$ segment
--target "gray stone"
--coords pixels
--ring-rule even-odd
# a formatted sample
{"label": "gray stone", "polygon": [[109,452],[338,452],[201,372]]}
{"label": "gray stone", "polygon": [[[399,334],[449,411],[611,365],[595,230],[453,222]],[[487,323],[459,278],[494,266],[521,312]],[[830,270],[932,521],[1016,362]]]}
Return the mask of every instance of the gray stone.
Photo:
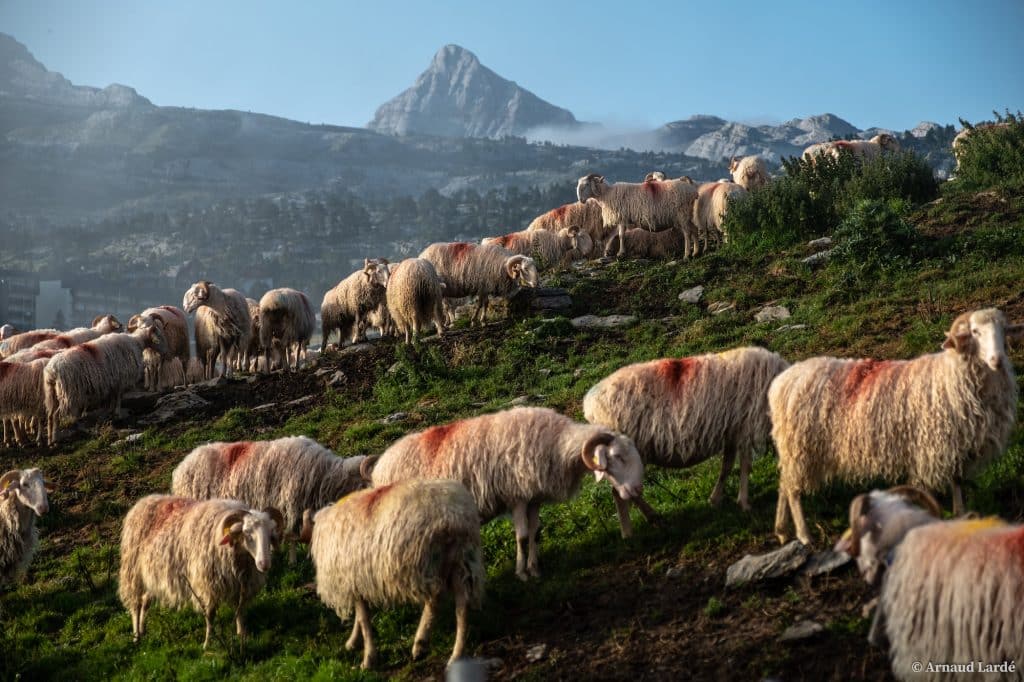
{"label": "gray stone", "polygon": [[635,316],[627,315],[611,315],[603,317],[592,315],[585,315],[571,320],[572,327],[583,329],[610,329],[624,327],[634,324],[637,319]]}
{"label": "gray stone", "polygon": [[317,369],[314,373],[314,376],[318,378],[331,374],[333,370],[327,367]]}
{"label": "gray stone", "polygon": [[269,410],[275,408],[278,404],[275,402],[268,403],[262,404],[252,408],[252,412],[260,412]]}
{"label": "gray stone", "polygon": [[736,306],[736,303],[720,302],[710,303],[707,310],[713,315],[718,315],[730,311],[735,310]]}
{"label": "gray stone", "polygon": [[326,386],[333,388],[341,387],[347,383],[347,378],[345,374],[338,369],[326,382]]}
{"label": "gray stone", "polygon": [[360,354],[370,350],[374,347],[372,343],[366,342],[350,345],[340,350],[338,354],[343,356],[348,355]]}
{"label": "gray stone", "polygon": [[580,378],[584,373],[584,369],[582,368],[578,368],[574,370],[573,375],[574,378]]}
{"label": "gray stone", "polygon": [[811,549],[799,541],[795,540],[780,548],[762,555],[746,555],[727,569],[726,587],[733,587],[752,582],[756,582],[779,577],[792,573],[801,567],[807,560],[811,553]]}
{"label": "gray stone", "polygon": [[539,370],[538,369],[538,374],[542,375],[540,376],[548,377],[552,374],[552,370],[549,368],[543,368]]}
{"label": "gray stone", "polygon": [[529,404],[529,396],[523,395],[515,398],[507,403],[508,406],[523,406]]}
{"label": "gray stone", "polygon": [[666,570],[666,578],[671,579],[677,579],[683,575],[683,569],[679,567],[674,567]]}
{"label": "gray stone", "polygon": [[409,417],[408,413],[404,412],[397,412],[387,416],[381,420],[382,423],[387,424],[399,422],[404,421]]}
{"label": "gray stone", "polygon": [[313,400],[315,396],[311,395],[307,395],[287,402],[284,404],[287,406],[299,406],[309,402]]}
{"label": "gray stone", "polygon": [[762,322],[788,319],[791,315],[790,311],[785,306],[766,306],[754,315],[755,321]]}
{"label": "gray stone", "polygon": [[780,332],[787,331],[795,331],[804,329],[808,328],[806,324],[789,324],[780,326],[776,331]]}
{"label": "gray stone", "polygon": [[807,246],[813,249],[822,249],[831,246],[832,242],[831,238],[826,236],[818,239],[813,240],[808,242]]}
{"label": "gray stone", "polygon": [[546,296],[537,296],[530,302],[533,309],[546,311],[551,310],[561,310],[571,308],[572,304],[572,298],[567,294],[562,295]]}
{"label": "gray stone", "polygon": [[807,562],[801,571],[805,575],[812,576],[816,576],[831,572],[836,569],[846,565],[852,561],[852,557],[844,552],[839,552],[832,550],[824,550],[814,554]]}
{"label": "gray stone", "polygon": [[827,262],[835,249],[830,249],[828,250],[819,252],[805,258],[801,262],[807,265],[812,266]]}
{"label": "gray stone", "polygon": [[824,627],[820,624],[809,620],[803,620],[787,628],[779,638],[779,642],[793,642],[800,641],[811,638],[824,631]]}
{"label": "gray stone", "polygon": [[165,395],[158,400],[151,414],[138,421],[143,424],[159,424],[169,421],[182,413],[194,411],[205,407],[211,403],[198,395],[191,389]]}
{"label": "gray stone", "polygon": [[683,292],[678,295],[678,300],[696,304],[701,300],[705,288],[701,285],[698,285]]}
{"label": "gray stone", "polygon": [[541,660],[546,656],[548,648],[546,644],[538,644],[527,650],[526,657],[529,662],[537,662]]}

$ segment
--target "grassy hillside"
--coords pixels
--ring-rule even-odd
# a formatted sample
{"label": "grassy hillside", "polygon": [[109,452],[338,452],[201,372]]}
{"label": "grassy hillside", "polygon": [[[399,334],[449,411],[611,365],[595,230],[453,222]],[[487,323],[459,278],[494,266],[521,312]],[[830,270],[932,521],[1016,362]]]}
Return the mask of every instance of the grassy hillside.
{"label": "grassy hillside", "polygon": [[[0,450],[0,468],[39,466],[58,484],[41,524],[41,546],[26,583],[4,594],[0,603],[0,679],[168,679],[422,678],[441,676],[453,639],[453,616],[445,606],[426,661],[409,663],[418,610],[409,606],[375,612],[380,669],[372,675],[358,671],[359,654],[343,650],[348,626],[320,604],[310,587],[314,574],[304,551],[294,567],[277,555],[268,586],[248,611],[251,639],[239,646],[227,608],[221,611],[215,645],[203,653],[201,615],[153,608],[146,640],[133,646],[129,616],[116,597],[120,519],[140,495],[169,489],[170,471],[187,451],[203,441],[307,434],[342,454],[377,453],[409,430],[503,408],[514,401],[553,407],[580,419],[583,393],[606,374],[630,362],[758,344],[796,360],[820,354],[902,359],[937,350],[953,317],[966,310],[997,305],[1013,320],[1024,320],[1024,193],[1015,183],[954,181],[937,188],[874,186],[858,172],[854,181],[833,179],[832,217],[751,230],[734,221],[730,245],[693,261],[590,263],[552,277],[573,295],[572,315],[492,323],[483,330],[461,329],[411,350],[386,340],[363,352],[321,357],[320,366],[340,369],[348,379],[339,389],[327,389],[313,370],[203,388],[209,407],[167,426],[146,428],[133,421],[94,424],[53,451]],[[756,460],[751,480],[752,513],[743,513],[730,498],[717,510],[706,503],[717,474],[717,460],[683,471],[649,470],[646,497],[666,518],[665,528],[654,527],[635,514],[636,536],[622,542],[609,489],[588,480],[574,502],[542,509],[541,580],[522,585],[515,577],[513,531],[507,518],[483,528],[489,584],[483,609],[472,615],[469,653],[496,661],[494,679],[758,678],[767,675],[791,679],[889,679],[886,656],[865,643],[868,622],[860,607],[872,595],[853,572],[725,591],[725,568],[746,553],[771,549],[777,478],[773,452]],[[976,476],[965,490],[968,508],[1013,519],[1024,518],[1024,430],[1018,428],[1004,457]],[[807,170],[790,169],[795,180],[735,212],[767,226],[770,215],[812,215],[825,190],[807,179]],[[843,529],[848,501],[864,487],[834,486],[805,500],[805,511],[819,545],[831,544]],[[567,318],[581,313],[637,315],[640,321],[626,330],[590,332],[573,330]],[[821,636],[789,646],[775,641],[786,627],[807,617],[826,626]],[[824,266],[805,265],[808,239],[831,233],[838,248]],[[793,316],[783,322],[757,323],[752,314],[768,303],[787,306]],[[706,288],[701,304],[681,303],[676,294],[700,283]],[[540,661],[528,662],[526,651],[539,643],[548,647]],[[1010,351],[1019,376],[1024,370],[1024,351]],[[707,307],[719,301],[735,306],[716,316]],[[131,405],[142,416],[148,403]]]}

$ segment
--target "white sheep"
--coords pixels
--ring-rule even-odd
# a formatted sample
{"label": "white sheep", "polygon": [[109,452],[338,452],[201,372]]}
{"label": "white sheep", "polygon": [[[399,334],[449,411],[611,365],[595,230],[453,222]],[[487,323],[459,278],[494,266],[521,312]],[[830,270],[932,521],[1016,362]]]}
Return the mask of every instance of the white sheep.
{"label": "white sheep", "polygon": [[549,211],[534,219],[527,227],[527,231],[536,231],[541,230],[557,233],[564,229],[576,227],[589,236],[594,246],[605,243],[613,230],[613,226],[605,226],[601,216],[601,206],[596,200],[592,198],[583,203],[577,202],[563,205]]}
{"label": "white sheep", "polygon": [[278,288],[266,292],[260,300],[260,342],[264,349],[265,371],[271,371],[271,354],[275,349],[282,355],[285,366],[297,371],[302,360],[315,326],[315,313],[307,297],[303,292],[288,288]]}
{"label": "white sheep", "polygon": [[109,404],[115,417],[119,411],[122,394],[136,386],[144,378],[143,349],[149,348],[166,355],[166,344],[160,327],[139,327],[132,334],[109,334],[66,350],[50,359],[44,368],[43,389],[47,420],[48,444],[53,445],[56,441],[57,430],[61,417],[77,419],[88,409]]}
{"label": "white sheep", "polygon": [[3,445],[8,446],[15,442],[22,444],[27,442],[26,436],[20,432],[19,423],[24,423],[35,428],[37,445],[41,444],[44,431],[45,413],[44,384],[43,380],[45,368],[51,357],[62,351],[28,349],[19,352],[0,362],[0,418],[3,422]]}
{"label": "white sheep", "polygon": [[480,244],[498,244],[512,253],[530,256],[544,268],[549,268],[584,258],[590,254],[594,245],[589,235],[577,226],[564,228],[556,233],[544,230],[526,230],[497,237],[484,238]]}
{"label": "white sheep", "polygon": [[985,134],[998,133],[1010,127],[1010,122],[1004,121],[1005,122],[985,123],[961,130],[954,138],[951,146],[957,169],[959,168],[964,151],[964,144],[973,136],[978,132]]}
{"label": "white sheep", "polygon": [[250,315],[251,329],[250,341],[243,354],[239,366],[239,370],[248,372],[256,371],[259,358],[263,350],[260,345],[260,329],[259,302],[251,298],[245,298]]}
{"label": "white sheep", "polygon": [[135,643],[145,634],[145,617],[150,603],[155,600],[169,607],[191,606],[204,614],[207,623],[203,649],[209,645],[214,615],[221,602],[230,604],[236,608],[236,630],[240,640],[246,636],[243,612],[246,605],[264,586],[271,566],[272,544],[278,539],[281,517],[275,508],[257,511],[238,501],[220,499],[201,501],[174,496],[154,494],[140,499],[126,515],[121,536],[119,598],[131,615]]}
{"label": "white sheep", "polygon": [[149,308],[129,319],[126,329],[129,333],[134,332],[139,326],[159,325],[167,343],[167,356],[162,356],[150,349],[144,350],[145,380],[146,388],[153,391],[183,384],[185,380],[184,373],[190,359],[190,354],[187,319],[183,311],[173,306],[161,306],[153,308]]}
{"label": "white sheep", "polygon": [[201,367],[200,378],[193,377],[191,368],[186,372],[189,383],[213,378],[216,373],[217,359],[230,352],[231,344],[230,338],[237,338],[239,334],[238,327],[225,316],[208,306],[201,306],[195,311],[194,334],[197,360]]}
{"label": "white sheep", "polygon": [[576,493],[586,472],[593,471],[598,481],[608,478],[620,497],[627,500],[640,495],[642,490],[643,464],[633,442],[627,437],[600,426],[578,423],[548,408],[523,407],[440,425],[401,438],[381,455],[372,469],[372,484],[379,486],[414,478],[445,478],[463,482],[473,496],[484,521],[511,510],[517,541],[516,575],[522,580],[539,575],[536,534],[539,527],[539,509],[543,502],[568,500]]}
{"label": "white sheep", "polygon": [[0,587],[19,581],[25,574],[38,546],[38,532],[35,519],[49,512],[49,504],[47,492],[53,489],[45,480],[38,468],[22,470],[10,470],[0,477]]}
{"label": "white sheep", "polygon": [[[676,468],[693,466],[719,454],[723,455],[721,471],[709,502],[714,505],[720,504],[726,482],[738,452],[740,461],[740,478],[738,502],[744,510],[749,510],[748,481],[754,453],[766,451],[771,431],[767,398],[768,388],[774,378],[790,365],[778,355],[759,347],[743,347],[720,353],[681,358],[669,358],[628,365],[614,372],[589,390],[583,400],[584,416],[589,422],[617,430],[631,437],[645,464]],[[615,495],[623,537],[630,537],[632,530],[628,510],[631,503]],[[649,511],[638,495],[635,501],[646,515]]]}
{"label": "white sheep", "polygon": [[[184,294],[182,307],[186,313],[192,313],[203,307],[207,307],[221,317],[215,318],[207,313],[205,324],[206,332],[214,335],[217,351],[213,356],[220,356],[223,363],[222,374],[228,375],[236,357],[245,352],[249,344],[252,326],[246,297],[240,292],[234,289],[221,289],[211,282],[203,280],[192,285]],[[213,374],[215,367],[206,364],[205,371],[209,376]],[[197,331],[197,351],[199,343],[199,332]],[[203,363],[203,356],[197,353]]]}
{"label": "white sheep", "polygon": [[6,340],[12,337],[18,333],[16,328],[10,324],[3,324],[0,328],[0,341]]}
{"label": "white sheep", "polygon": [[365,331],[370,313],[384,303],[390,274],[389,262],[385,259],[365,259],[363,268],[352,273],[325,294],[321,305],[322,335],[322,344],[326,345],[335,330],[339,332],[339,345],[348,340],[354,344],[361,338],[365,339]]}
{"label": "white sheep", "polygon": [[392,272],[386,293],[386,304],[390,315],[399,333],[403,334],[407,344],[411,344],[418,336],[420,331],[433,323],[439,336],[443,336],[443,330],[445,322],[443,307],[444,286],[432,264],[427,260],[420,258],[409,258],[392,267]]}
{"label": "white sheep", "polygon": [[822,155],[829,155],[837,159],[845,152],[852,154],[855,158],[861,161],[871,161],[887,152],[894,153],[899,151],[901,147],[896,138],[889,134],[883,133],[873,137],[869,140],[839,140],[811,145],[804,150],[802,157],[808,160],[813,160]]}
{"label": "white sheep", "polygon": [[489,297],[495,296],[508,298],[515,295],[522,287],[535,288],[539,282],[537,268],[533,259],[523,255],[516,255],[497,245],[479,245],[462,242],[449,243],[435,243],[428,246],[418,257],[430,262],[445,285],[444,295],[446,299],[476,296],[479,301],[471,322],[484,324]]}
{"label": "white sheep", "polygon": [[712,239],[717,243],[723,238],[728,242],[728,237],[722,228],[725,215],[731,202],[749,195],[747,191],[742,185],[730,182],[703,183],[698,188],[698,198],[694,205],[694,214],[693,219],[699,237],[706,245]]}
{"label": "white sheep", "polygon": [[813,492],[829,481],[861,482],[874,478],[920,485],[933,490],[952,486],[954,515],[963,511],[960,481],[975,468],[1004,451],[1016,418],[1017,387],[1012,366],[1006,354],[1004,335],[1024,334],[1024,325],[1006,326],[1003,314],[993,308],[963,314],[953,322],[941,351],[904,362],[820,357],[798,362],[777,377],[769,390],[773,437],[779,457],[780,480],[775,532],[782,543],[788,539],[788,517],[791,512],[799,540],[808,545],[812,541],[800,505],[800,495]]}
{"label": "white sheep", "polygon": [[[628,253],[635,258],[658,259],[665,259],[677,256],[685,246],[685,240],[683,234],[677,230],[663,230],[659,232],[652,232],[643,228],[630,228],[625,231],[624,238]],[[615,252],[620,236],[614,233],[609,239],[605,247],[604,256],[608,257]]]}
{"label": "white sheep", "polygon": [[618,257],[626,256],[625,230],[633,224],[651,230],[668,229],[680,230],[684,238],[684,258],[699,254],[699,246],[692,220],[694,203],[697,199],[697,188],[692,184],[682,180],[654,181],[639,183],[625,183],[607,184],[603,176],[590,174],[579,179],[577,186],[577,197],[582,202],[591,197],[600,202],[604,226],[615,227],[619,238]]}
{"label": "white sheep", "polygon": [[[214,442],[197,447],[182,460],[172,472],[171,493],[196,499],[227,498],[240,500],[254,507],[274,507],[283,514],[283,526],[279,529],[286,539],[293,539],[298,532],[304,510],[321,508],[366,485],[359,471],[365,456],[343,458],[309,438],[301,436],[266,441]],[[294,558],[294,543],[290,543],[290,556]]]}
{"label": "white sheep", "polygon": [[481,603],[485,573],[482,560],[479,519],[474,499],[461,484],[453,481],[412,480],[354,493],[318,512],[311,530],[310,551],[316,571],[316,590],[321,599],[344,619],[355,609],[355,623],[345,648],[352,650],[363,640],[362,669],[371,668],[376,657],[368,606],[415,602],[424,605],[412,650],[414,660],[426,653],[430,631],[441,598],[447,591],[454,595],[456,618],[456,637],[449,664],[461,656],[465,647],[469,606]]}
{"label": "white sheep", "polygon": [[769,182],[770,178],[765,160],[758,156],[748,156],[740,158],[732,156],[729,169],[733,182],[750,191],[766,186]]}
{"label": "white sheep", "polygon": [[54,349],[59,350],[93,340],[107,334],[122,331],[122,326],[113,314],[95,317],[91,327],[76,328],[68,331],[60,331],[53,329],[41,329],[22,333],[0,343],[0,358],[5,358],[19,351],[34,347],[38,345],[44,349]]}

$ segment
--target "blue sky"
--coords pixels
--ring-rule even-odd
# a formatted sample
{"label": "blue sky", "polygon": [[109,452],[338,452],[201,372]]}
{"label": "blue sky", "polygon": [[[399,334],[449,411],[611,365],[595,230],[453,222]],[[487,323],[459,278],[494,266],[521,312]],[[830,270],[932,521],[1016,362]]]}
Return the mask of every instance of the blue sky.
{"label": "blue sky", "polygon": [[443,44],[455,43],[474,51],[485,65],[583,119],[627,126],[655,126],[702,112],[748,122],[777,121],[829,111],[860,127],[908,128],[925,119],[954,124],[959,115],[972,121],[991,117],[991,111],[1024,108],[1024,1],[830,2],[571,2],[298,2],[173,1],[5,0],[0,5],[0,30],[14,36],[48,67],[78,84],[102,86],[115,82],[130,85],[157,104],[250,110],[311,122],[363,126],[378,105],[409,86]]}

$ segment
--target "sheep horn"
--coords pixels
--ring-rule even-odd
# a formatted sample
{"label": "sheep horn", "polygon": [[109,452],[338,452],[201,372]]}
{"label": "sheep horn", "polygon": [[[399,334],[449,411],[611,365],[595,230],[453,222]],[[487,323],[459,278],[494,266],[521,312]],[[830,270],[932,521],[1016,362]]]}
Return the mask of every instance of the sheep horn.
{"label": "sheep horn", "polygon": [[140,326],[142,319],[141,314],[134,314],[128,321],[127,326],[127,330],[129,333],[133,332]]}
{"label": "sheep horn", "polygon": [[308,508],[303,511],[301,528],[298,540],[303,543],[308,544],[311,542],[312,533],[314,524],[312,511]]}
{"label": "sheep horn", "polygon": [[380,455],[372,455],[364,458],[360,464],[359,469],[360,477],[368,484],[372,484],[372,475],[373,469]]}
{"label": "sheep horn", "polygon": [[100,316],[96,316],[92,321],[90,327],[94,327],[100,323],[104,318],[105,316],[101,315]]}
{"label": "sheep horn", "polygon": [[514,279],[521,267],[527,256],[521,255],[517,255],[511,257],[506,260],[506,270],[509,277]]}
{"label": "sheep horn", "polygon": [[887,492],[901,497],[920,506],[937,518],[942,518],[942,511],[940,506],[933,496],[925,490],[914,486],[906,485],[892,487]]}
{"label": "sheep horn", "polygon": [[604,471],[607,467],[606,463],[602,464],[596,453],[597,448],[602,445],[606,446],[611,444],[615,440],[615,435],[607,431],[603,431],[594,435],[583,445],[582,452],[582,458],[586,466],[590,469],[596,471]]}
{"label": "sheep horn", "polygon": [[219,544],[224,545],[230,543],[233,535],[241,531],[241,524],[246,512],[241,510],[237,510],[228,514],[225,518],[222,524],[222,538]]}
{"label": "sheep horn", "polygon": [[850,517],[850,526],[847,532],[840,541],[837,547],[846,542],[846,546],[842,549],[854,559],[859,555],[860,545],[860,518],[867,514],[871,506],[870,494],[861,494],[854,498],[850,506],[849,519]]}
{"label": "sheep horn", "polygon": [[11,470],[4,474],[0,479],[0,492],[6,491],[12,484],[20,479],[20,470]]}

